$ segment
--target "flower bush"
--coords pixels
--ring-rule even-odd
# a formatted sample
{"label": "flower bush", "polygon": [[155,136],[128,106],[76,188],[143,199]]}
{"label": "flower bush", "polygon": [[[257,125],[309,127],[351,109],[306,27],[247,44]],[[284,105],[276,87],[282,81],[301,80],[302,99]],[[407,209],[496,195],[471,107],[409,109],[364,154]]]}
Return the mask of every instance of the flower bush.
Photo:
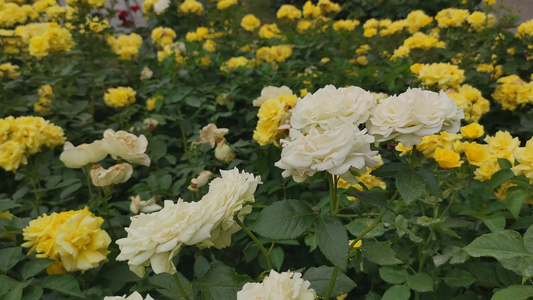
{"label": "flower bush", "polygon": [[0,206],[0,298],[4,299],[401,299],[527,299],[533,297],[533,224],[532,209],[533,155],[532,20],[520,24],[496,1],[340,1],[148,0],[118,12],[112,4],[97,0],[56,2],[38,0],[0,2]]}

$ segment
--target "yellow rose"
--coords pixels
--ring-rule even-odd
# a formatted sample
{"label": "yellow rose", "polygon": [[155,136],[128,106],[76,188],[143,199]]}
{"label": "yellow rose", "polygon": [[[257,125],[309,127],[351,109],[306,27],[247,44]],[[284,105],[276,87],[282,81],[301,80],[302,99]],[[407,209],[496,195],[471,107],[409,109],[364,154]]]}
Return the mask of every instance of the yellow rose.
{"label": "yellow rose", "polygon": [[135,98],[136,92],[130,87],[119,87],[115,88],[111,88],[107,90],[107,92],[104,96],[104,100],[107,105],[111,107],[123,107],[127,105],[135,102]]}
{"label": "yellow rose", "polygon": [[449,169],[461,166],[463,162],[463,161],[460,160],[460,155],[454,151],[437,147],[434,153],[436,162],[438,163],[441,168],[445,169]]}
{"label": "yellow rose", "polygon": [[484,132],[484,127],[478,123],[472,123],[470,124],[465,126],[461,128],[461,133],[464,138],[469,139],[475,139],[480,137],[483,136]]}
{"label": "yellow rose", "polygon": [[483,181],[487,180],[491,178],[493,174],[500,170],[501,170],[501,168],[498,163],[496,158],[492,159],[487,160],[480,165],[474,172],[474,179],[481,181]]}
{"label": "yellow rose", "polygon": [[490,159],[490,154],[487,149],[486,145],[482,145],[475,142],[471,142],[473,143],[465,143],[462,148],[463,152],[464,152],[468,162],[472,165],[479,166],[489,159]]}
{"label": "yellow rose", "polygon": [[10,140],[11,141],[4,142],[0,144],[0,166],[6,171],[14,171],[14,172],[18,169],[21,164],[26,165],[27,163],[27,158],[24,154],[23,147],[18,143],[14,141]]}
{"label": "yellow rose", "polygon": [[252,14],[246,14],[242,19],[240,24],[242,28],[248,31],[253,31],[260,26],[261,23],[259,19]]}

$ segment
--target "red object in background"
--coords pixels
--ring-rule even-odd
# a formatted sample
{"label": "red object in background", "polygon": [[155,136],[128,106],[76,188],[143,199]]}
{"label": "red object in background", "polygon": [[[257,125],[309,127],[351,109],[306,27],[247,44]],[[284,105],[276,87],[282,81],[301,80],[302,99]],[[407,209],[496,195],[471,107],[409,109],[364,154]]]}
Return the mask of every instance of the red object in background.
{"label": "red object in background", "polygon": [[120,20],[124,21],[127,17],[129,14],[129,12],[125,10],[123,10],[119,12],[118,17]]}
{"label": "red object in background", "polygon": [[122,24],[120,25],[124,26],[128,26],[133,25],[133,21],[127,19],[123,19],[125,20],[122,20]]}
{"label": "red object in background", "polygon": [[141,8],[137,5],[132,5],[134,6],[130,6],[130,9],[135,12],[136,11],[140,9]]}

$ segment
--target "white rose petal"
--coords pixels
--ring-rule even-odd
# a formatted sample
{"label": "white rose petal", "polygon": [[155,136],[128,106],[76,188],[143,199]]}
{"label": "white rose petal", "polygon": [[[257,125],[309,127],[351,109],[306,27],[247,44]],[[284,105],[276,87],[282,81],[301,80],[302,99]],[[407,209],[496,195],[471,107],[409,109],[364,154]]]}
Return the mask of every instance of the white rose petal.
{"label": "white rose petal", "polygon": [[353,86],[346,88],[337,88],[332,85],[328,85],[318,90],[313,94],[309,93],[302,99],[298,101],[292,112],[290,122],[292,127],[306,133],[310,132],[314,127],[324,130],[342,125],[344,123],[351,123],[357,126],[367,121],[370,115],[371,109],[376,105],[377,101],[371,93],[360,88]]}
{"label": "white rose petal", "polygon": [[153,7],[155,13],[158,14],[162,13],[163,12],[169,7],[170,1],[171,0],[160,0],[154,4]]}
{"label": "white rose petal", "polygon": [[97,140],[90,144],[82,144],[78,146],[74,147],[73,143],[67,142],[65,143],[63,151],[60,156],[60,160],[69,168],[80,168],[88,164],[98,162],[104,159],[108,154],[104,148],[101,140]]}
{"label": "white rose petal", "polygon": [[115,160],[119,157],[131,163],[135,163],[147,166],[150,166],[150,158],[145,153],[148,143],[147,139],[143,134],[138,137],[125,131],[115,131],[111,129],[107,129],[104,133],[104,137],[102,140],[103,147]]}
{"label": "white rose petal", "polygon": [[133,172],[133,168],[130,164],[126,163],[118,164],[113,166],[108,169],[106,169],[99,165],[94,165],[91,170],[90,174],[92,182],[95,186],[103,187],[122,183],[127,181],[131,176]]}

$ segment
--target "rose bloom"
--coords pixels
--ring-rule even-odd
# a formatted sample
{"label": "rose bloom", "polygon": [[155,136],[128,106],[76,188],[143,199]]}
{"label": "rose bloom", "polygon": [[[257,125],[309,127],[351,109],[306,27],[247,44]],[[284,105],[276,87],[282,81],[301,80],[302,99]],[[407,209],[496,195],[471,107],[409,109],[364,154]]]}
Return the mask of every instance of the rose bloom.
{"label": "rose bloom", "polygon": [[273,86],[268,86],[263,88],[261,92],[261,96],[252,101],[253,106],[260,106],[267,100],[273,98],[278,98],[284,95],[292,95],[293,93],[291,89],[286,86],[277,87]]}
{"label": "rose bloom", "polygon": [[493,175],[500,170],[501,170],[501,168],[498,163],[496,158],[495,158],[484,161],[474,172],[474,179],[481,181],[483,181],[491,179],[492,175]]}
{"label": "rose bloom", "polygon": [[132,295],[126,297],[126,295],[120,296],[108,296],[104,297],[104,300],[155,300],[148,294],[147,293],[146,298],[143,298],[142,295],[135,291],[135,292],[131,294]]}
{"label": "rose bloom", "polygon": [[181,4],[179,5],[178,10],[179,13],[189,13],[194,14],[201,15],[202,11],[203,11],[203,7],[201,3],[195,0],[186,0]]}
{"label": "rose bloom", "polygon": [[326,171],[331,174],[338,175],[350,183],[355,183],[355,178],[350,171],[351,168],[357,169],[361,173],[365,172],[367,167],[374,167],[378,162],[373,156],[377,155],[377,151],[370,151],[370,143],[374,142],[374,138],[370,135],[366,134],[366,130],[360,131],[356,126],[351,123],[344,124],[324,131],[313,129],[306,135],[296,129],[291,129],[289,133],[289,138],[285,140],[281,140],[282,148],[281,159],[274,165],[284,170],[282,174],[285,177],[292,176],[296,182],[300,182],[320,171]]}
{"label": "rose bloom", "polygon": [[460,160],[460,155],[454,151],[452,150],[444,149],[439,147],[435,149],[435,159],[441,168],[445,169],[449,169],[461,166],[463,162],[463,161]]}
{"label": "rose bloom", "polygon": [[242,28],[248,31],[253,31],[261,25],[261,23],[259,19],[252,14],[246,14],[242,19],[240,24]]}
{"label": "rose bloom", "polygon": [[518,137],[513,138],[509,132],[505,131],[499,131],[493,136],[488,136],[483,140],[487,143],[489,152],[490,152],[492,157],[500,158],[504,158],[508,160],[512,163],[514,163],[514,158],[513,154],[516,148],[518,148],[520,144],[520,141]]}
{"label": "rose bloom", "polygon": [[472,123],[470,124],[462,127],[461,129],[461,133],[464,138],[469,139],[475,139],[480,137],[483,136],[484,132],[484,127],[478,123]]}
{"label": "rose bloom", "polygon": [[229,129],[225,128],[219,128],[214,124],[213,123],[209,123],[209,124],[203,127],[200,131],[200,137],[202,142],[211,144],[210,145],[212,149],[213,148],[219,143],[222,141],[225,141],[224,135],[226,135],[229,131]]}
{"label": "rose bloom", "polygon": [[209,247],[213,246],[219,249],[229,246],[231,242],[231,235],[241,229],[239,225],[235,222],[234,217],[237,216],[242,221],[245,215],[249,214],[252,208],[251,204],[255,202],[254,194],[258,185],[262,183],[260,177],[234,168],[231,170],[220,170],[221,177],[213,180],[209,183],[209,192],[200,200],[204,214],[209,215],[209,222],[214,224],[209,238],[199,243],[198,247]]}
{"label": "rose bloom", "polygon": [[93,165],[93,166],[90,172],[92,182],[95,186],[104,187],[117,184],[123,183],[127,181],[131,176],[133,172],[133,168],[130,164],[126,163],[121,163],[113,166],[108,169],[103,168],[101,165]]}
{"label": "rose bloom", "polygon": [[316,127],[319,131],[324,130],[338,126],[346,122],[351,123],[357,126],[367,121],[373,108],[377,102],[371,93],[360,88],[354,86],[346,88],[337,88],[332,85],[328,85],[312,94],[308,93],[305,97],[298,101],[292,112],[290,122],[292,127],[305,133],[309,132]]}
{"label": "rose bloom", "polygon": [[218,143],[216,148],[215,149],[215,156],[218,160],[226,162],[230,162],[234,160],[235,156],[235,154],[231,149],[229,145],[225,141]]}
{"label": "rose bloom", "polygon": [[130,87],[119,87],[115,88],[109,88],[104,96],[104,100],[106,104],[111,107],[123,107],[129,104],[135,103],[135,98],[136,92]]}
{"label": "rose bloom", "polygon": [[6,171],[12,171],[16,172],[20,165],[26,165],[28,161],[26,155],[24,155],[23,146],[17,142],[11,140],[0,143],[0,166]]}
{"label": "rose bloom", "polygon": [[103,147],[102,140],[97,140],[90,144],[82,144],[78,146],[74,147],[73,143],[67,142],[65,143],[63,151],[60,156],[60,160],[69,168],[80,168],[88,164],[97,162],[103,160],[108,154]]}
{"label": "rose bloom", "polygon": [[141,212],[145,213],[149,213],[161,210],[162,206],[158,205],[156,202],[156,197],[153,197],[148,200],[144,201],[143,202],[138,194],[137,196],[133,197],[134,196],[130,197],[131,201],[130,206],[130,211],[134,214],[138,214]]}
{"label": "rose bloom", "polygon": [[468,162],[472,165],[479,166],[485,162],[486,161],[490,159],[490,154],[488,150],[486,145],[482,145],[475,142],[471,142],[473,143],[467,143],[463,144],[461,148],[464,153],[466,157]]}
{"label": "rose bloom", "polygon": [[205,186],[211,177],[212,173],[211,171],[206,170],[199,173],[198,177],[192,179],[188,189],[189,190],[194,191],[192,190],[197,190],[201,187]]}
{"label": "rose bloom", "polygon": [[523,174],[529,179],[530,184],[533,184],[533,139],[531,139],[527,142],[525,147],[520,147],[516,148],[514,152],[514,156],[517,162],[520,162],[516,166],[512,167],[512,170],[516,176]]}
{"label": "rose bloom", "polygon": [[266,300],[290,299],[299,300],[314,300],[316,296],[316,292],[310,288],[310,282],[301,278],[302,274],[301,273],[288,271],[286,272],[278,273],[274,270],[271,270],[269,275],[264,278],[262,283],[247,283],[243,286],[242,290],[237,293],[237,300],[259,299]]}
{"label": "rose bloom", "polygon": [[405,146],[411,146],[419,143],[424,136],[435,134],[441,131],[454,132],[458,132],[460,128],[460,122],[464,117],[463,109],[458,109],[454,101],[443,92],[437,93],[416,88],[418,89],[409,89],[405,92],[397,96],[393,96],[380,100],[371,113],[371,118],[365,123],[369,133],[376,137],[376,143],[386,141],[393,139],[400,142]]}
{"label": "rose bloom", "polygon": [[147,139],[144,135],[136,136],[125,131],[115,131],[111,129],[107,129],[104,133],[102,141],[103,148],[115,159],[119,157],[131,163],[135,163],[147,166],[150,166],[150,158],[145,153],[148,143]]}
{"label": "rose bloom", "polygon": [[145,267],[150,266],[156,274],[163,273],[176,274],[176,269],[171,259],[176,255],[182,244],[193,245],[209,238],[214,224],[209,221],[209,216],[200,202],[185,202],[180,198],[176,204],[169,200],[165,200],[163,209],[157,212],[147,214],[143,213],[132,217],[130,226],[125,229],[128,236],[116,241],[121,253],[117,256],[116,261],[127,261],[131,271],[140,277],[145,275]]}

